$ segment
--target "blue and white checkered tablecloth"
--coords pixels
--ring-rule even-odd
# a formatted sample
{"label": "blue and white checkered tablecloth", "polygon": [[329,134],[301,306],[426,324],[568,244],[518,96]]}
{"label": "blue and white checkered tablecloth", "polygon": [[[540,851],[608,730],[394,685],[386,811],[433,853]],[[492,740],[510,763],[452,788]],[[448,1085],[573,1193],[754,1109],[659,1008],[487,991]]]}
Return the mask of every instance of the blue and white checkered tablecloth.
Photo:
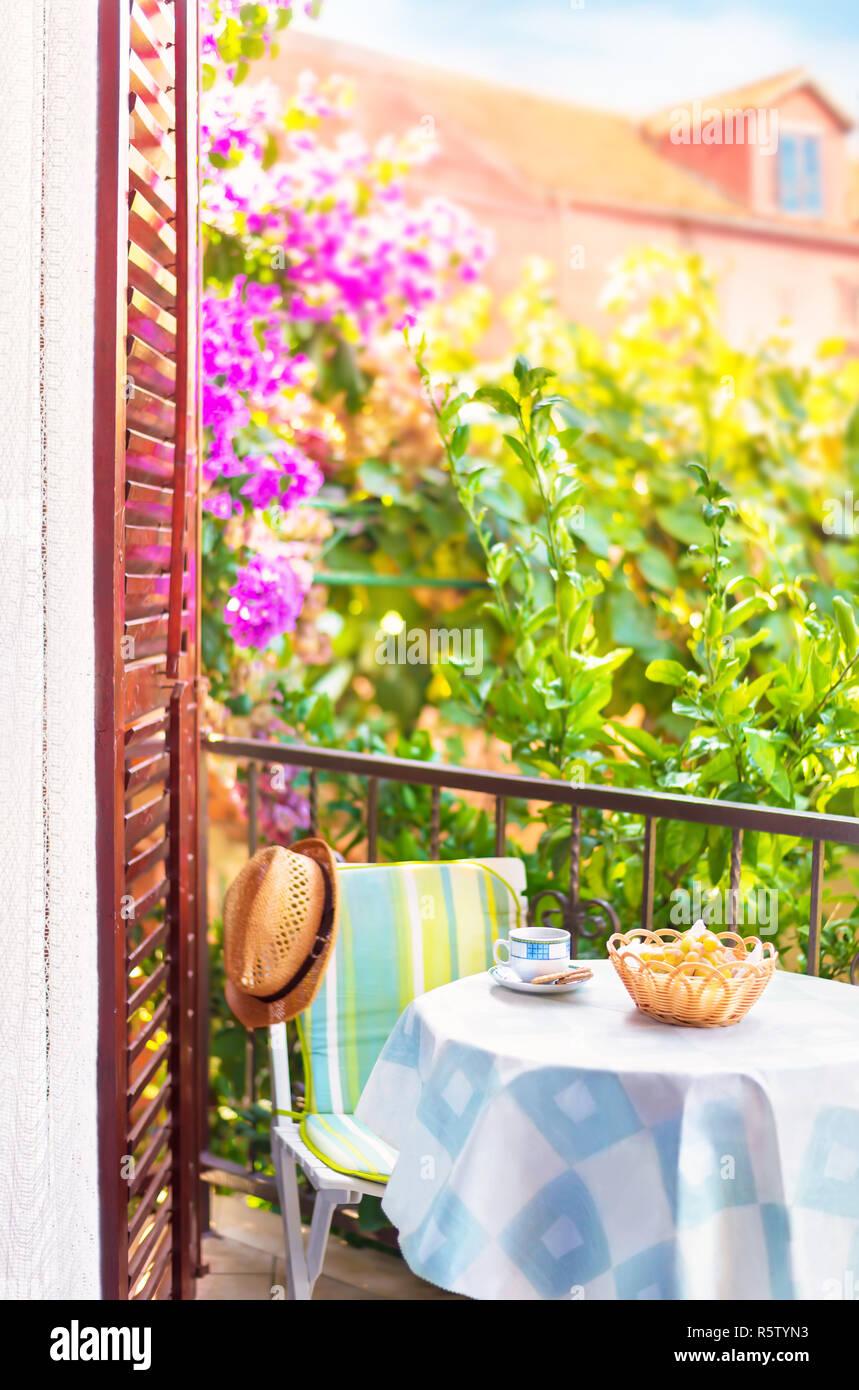
{"label": "blue and white checkered tablecloth", "polygon": [[400,1153],[383,1202],[411,1269],[439,1286],[477,1298],[612,1299],[859,1299],[859,988],[779,972],[745,1021],[729,1029],[701,1030],[661,1025],[636,1012],[609,962],[597,962],[593,981],[573,995],[532,999],[500,988],[480,974],[421,996],[404,1012],[369,1080],[356,1114]]}

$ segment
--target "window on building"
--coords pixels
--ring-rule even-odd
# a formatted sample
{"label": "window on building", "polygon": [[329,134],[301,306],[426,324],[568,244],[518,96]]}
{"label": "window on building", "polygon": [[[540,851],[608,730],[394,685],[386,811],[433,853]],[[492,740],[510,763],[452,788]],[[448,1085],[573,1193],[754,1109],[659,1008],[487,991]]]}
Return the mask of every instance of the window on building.
{"label": "window on building", "polygon": [[822,163],[819,136],[782,133],[779,140],[778,166],[779,188],[779,206],[784,212],[821,215],[823,210]]}

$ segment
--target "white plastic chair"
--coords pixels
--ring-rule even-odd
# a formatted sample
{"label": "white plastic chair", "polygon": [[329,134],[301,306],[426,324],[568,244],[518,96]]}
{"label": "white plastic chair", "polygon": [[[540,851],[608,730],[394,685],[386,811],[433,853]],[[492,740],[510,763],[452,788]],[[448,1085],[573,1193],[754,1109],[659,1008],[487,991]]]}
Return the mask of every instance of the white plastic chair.
{"label": "white plastic chair", "polygon": [[[333,1216],[337,1206],[356,1205],[363,1196],[383,1197],[386,1184],[337,1171],[306,1145],[297,1122],[286,1113],[292,1111],[292,1100],[286,1024],[279,1024],[269,1029],[273,1108],[271,1134],[271,1146],[283,1223],[287,1285],[286,1296],[291,1301],[309,1301],[322,1268]],[[469,862],[482,864],[514,890],[518,910],[524,922],[526,909],[524,864],[518,859],[491,858]],[[302,1228],[299,1193],[299,1169],[304,1174],[315,1195],[310,1231],[306,1244]],[[343,871],[344,875],[354,873],[358,866],[346,866]]]}
{"label": "white plastic chair", "polygon": [[[386,1189],[382,1184],[344,1175],[329,1167],[307,1147],[294,1120],[276,1112],[292,1108],[286,1024],[279,1024],[269,1029],[273,1110],[271,1142],[284,1231],[287,1290],[288,1300],[309,1300],[322,1268],[333,1216],[337,1206],[354,1205],[365,1195],[381,1197]],[[298,1176],[299,1167],[316,1193],[306,1249],[301,1223]]]}

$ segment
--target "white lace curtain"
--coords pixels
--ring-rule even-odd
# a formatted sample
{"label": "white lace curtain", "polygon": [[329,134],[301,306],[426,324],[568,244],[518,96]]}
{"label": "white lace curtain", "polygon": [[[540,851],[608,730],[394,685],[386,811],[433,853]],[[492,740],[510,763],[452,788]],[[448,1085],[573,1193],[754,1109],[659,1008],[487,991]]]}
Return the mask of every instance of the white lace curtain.
{"label": "white lace curtain", "polygon": [[92,402],[97,0],[0,0],[0,535],[0,795],[4,809],[0,834],[0,1298],[98,1297],[99,1292],[96,1074],[97,1012],[94,771],[93,767]]}

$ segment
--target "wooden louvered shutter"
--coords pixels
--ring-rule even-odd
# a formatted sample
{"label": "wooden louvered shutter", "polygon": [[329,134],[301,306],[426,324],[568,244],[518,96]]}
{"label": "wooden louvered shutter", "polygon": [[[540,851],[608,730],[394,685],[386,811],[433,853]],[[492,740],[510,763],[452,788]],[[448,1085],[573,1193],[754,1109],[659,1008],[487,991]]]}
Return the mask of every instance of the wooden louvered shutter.
{"label": "wooden louvered shutter", "polygon": [[95,459],[98,836],[101,1030],[99,1070],[103,1281],[104,1297],[192,1297],[198,1237],[196,1215],[198,1097],[195,1074],[194,976],[196,896],[198,509],[197,311],[198,307],[196,6],[193,0],[99,0],[100,27]]}

